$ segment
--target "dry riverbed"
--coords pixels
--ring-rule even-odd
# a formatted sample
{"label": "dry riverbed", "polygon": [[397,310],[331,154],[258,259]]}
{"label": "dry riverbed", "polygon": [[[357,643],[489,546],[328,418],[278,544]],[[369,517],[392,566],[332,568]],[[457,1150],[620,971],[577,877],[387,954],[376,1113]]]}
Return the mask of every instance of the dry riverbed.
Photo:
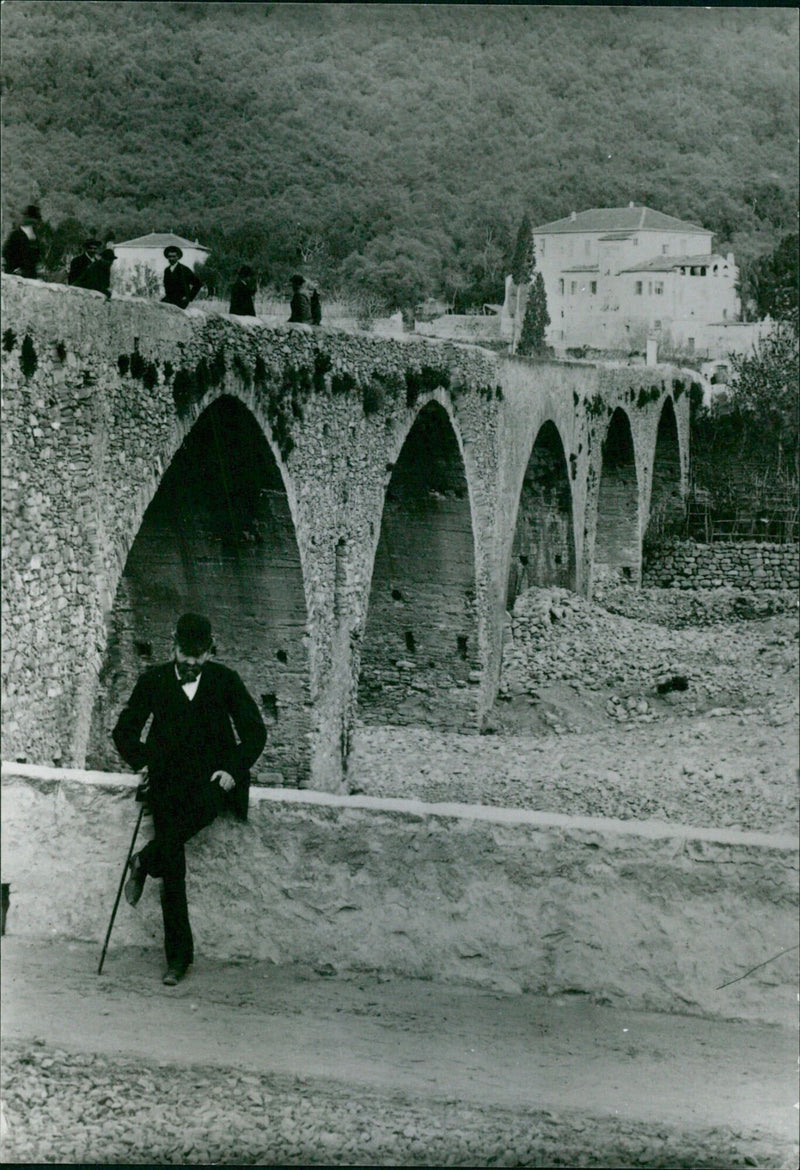
{"label": "dry riverbed", "polygon": [[690,595],[664,589],[637,591],[619,588],[608,591],[600,605],[561,590],[532,590],[520,597],[508,626],[500,696],[480,736],[441,732],[427,727],[358,727],[349,773],[352,790],[377,795],[508,806],[568,814],[676,821],[702,827],[735,827],[780,832],[798,831],[798,622],[796,597],[745,595],[741,591],[715,590]]}

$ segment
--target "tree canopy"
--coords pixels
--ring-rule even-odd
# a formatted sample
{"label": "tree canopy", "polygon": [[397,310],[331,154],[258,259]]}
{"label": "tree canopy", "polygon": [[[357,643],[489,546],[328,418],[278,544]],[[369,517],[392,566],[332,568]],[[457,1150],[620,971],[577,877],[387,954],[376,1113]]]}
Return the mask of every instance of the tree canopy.
{"label": "tree canopy", "polygon": [[297,264],[325,282],[345,282],[394,309],[435,293],[462,307],[500,301],[522,217],[536,225],[583,208],[643,203],[710,228],[746,264],[775,249],[781,237],[797,230],[798,14],[794,9],[474,5],[114,3],[40,1],[6,5],[3,17],[3,233],[27,202],[37,202],[65,248],[77,229],[120,240],[156,230],[176,232],[209,245],[222,282],[244,260],[257,268],[261,281],[283,284]]}

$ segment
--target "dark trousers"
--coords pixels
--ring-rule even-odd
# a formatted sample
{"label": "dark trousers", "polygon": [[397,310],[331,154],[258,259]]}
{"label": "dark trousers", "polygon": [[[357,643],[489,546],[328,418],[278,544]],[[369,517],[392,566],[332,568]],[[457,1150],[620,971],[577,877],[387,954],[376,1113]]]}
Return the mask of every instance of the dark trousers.
{"label": "dark trousers", "polygon": [[170,967],[186,968],[194,961],[193,940],[189,919],[185,880],[186,872],[184,844],[214,820],[223,807],[223,796],[218,784],[210,784],[203,800],[182,804],[177,814],[174,807],[163,807],[154,801],[153,814],[155,837],[138,854],[145,873],[152,877],[162,879],[161,901],[164,929],[164,943],[167,962]]}

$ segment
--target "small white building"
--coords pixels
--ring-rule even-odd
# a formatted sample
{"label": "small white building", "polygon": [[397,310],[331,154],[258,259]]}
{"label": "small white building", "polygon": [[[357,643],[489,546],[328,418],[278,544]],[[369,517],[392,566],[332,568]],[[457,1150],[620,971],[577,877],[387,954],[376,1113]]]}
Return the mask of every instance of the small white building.
{"label": "small white building", "polygon": [[171,233],[159,233],[153,232],[141,237],[112,244],[116,259],[112,269],[113,291],[144,296],[163,296],[163,273],[167,264],[163,250],[169,246],[177,246],[183,253],[181,262],[193,270],[207,260],[211,252],[196,241],[190,241]]}
{"label": "small white building", "polygon": [[[558,351],[586,346],[603,350],[644,351],[648,335],[656,336],[663,345],[701,352],[716,344],[716,335],[739,319],[740,305],[736,287],[738,272],[732,252],[723,256],[712,249],[713,234],[709,230],[632,202],[627,207],[590,209],[532,229],[537,265],[544,280],[550,319],[546,340]],[[508,287],[506,298],[508,309],[513,316],[516,298]]]}

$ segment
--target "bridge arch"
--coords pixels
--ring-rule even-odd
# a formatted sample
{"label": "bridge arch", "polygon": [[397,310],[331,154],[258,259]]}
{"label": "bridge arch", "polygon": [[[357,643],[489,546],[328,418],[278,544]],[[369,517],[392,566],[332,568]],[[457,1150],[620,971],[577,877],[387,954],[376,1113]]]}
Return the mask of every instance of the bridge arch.
{"label": "bridge arch", "polygon": [[555,422],[549,418],[540,426],[531,450],[520,489],[507,583],[506,608],[511,610],[518,594],[532,585],[561,587],[574,590],[576,586],[576,564],[572,490],[563,440]]}
{"label": "bridge arch", "polygon": [[592,580],[610,576],[639,583],[641,574],[641,554],[638,471],[635,447],[630,421],[626,412],[619,406],[612,414],[602,445],[601,467],[598,493]]}
{"label": "bridge arch", "polygon": [[306,632],[307,613],[299,546],[284,475],[258,418],[238,397],[224,393],[211,401],[189,425],[141,517],[116,585],[89,739],[88,767],[120,767],[109,741],[110,730],[141,669],[171,654],[169,637],[176,615],[187,609],[205,613],[212,619],[220,660],[233,663],[261,708],[269,733],[268,745],[259,762],[259,773],[273,773],[272,783],[299,784],[309,775],[309,668]]}
{"label": "bridge arch", "polygon": [[449,409],[435,396],[420,408],[402,442],[386,491],[374,559],[361,649],[357,704],[359,717],[366,723],[425,724],[440,728],[473,729],[475,721],[474,692],[468,682],[480,668],[476,598],[475,547],[472,508],[463,449]]}
{"label": "bridge arch", "polygon": [[680,436],[674,407],[671,397],[667,396],[660,411],[655,437],[648,523],[644,538],[644,544],[670,528],[682,519],[684,507],[682,489],[683,480]]}

